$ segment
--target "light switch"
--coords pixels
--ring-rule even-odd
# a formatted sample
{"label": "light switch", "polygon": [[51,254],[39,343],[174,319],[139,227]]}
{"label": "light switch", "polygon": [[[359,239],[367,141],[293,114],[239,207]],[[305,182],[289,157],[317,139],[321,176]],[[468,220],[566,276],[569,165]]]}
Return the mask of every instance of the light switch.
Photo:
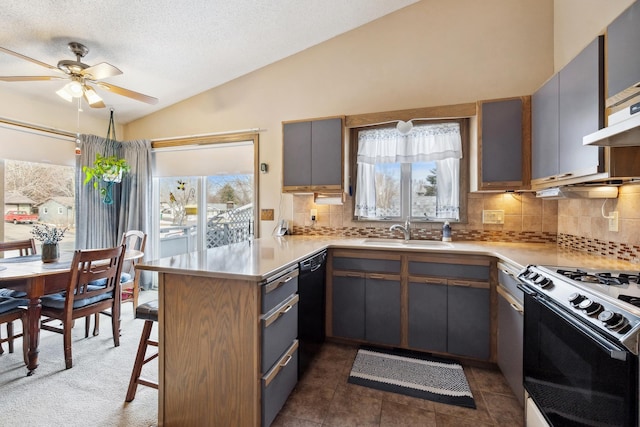
{"label": "light switch", "polygon": [[483,218],[482,220],[483,224],[504,224],[504,210],[483,210]]}

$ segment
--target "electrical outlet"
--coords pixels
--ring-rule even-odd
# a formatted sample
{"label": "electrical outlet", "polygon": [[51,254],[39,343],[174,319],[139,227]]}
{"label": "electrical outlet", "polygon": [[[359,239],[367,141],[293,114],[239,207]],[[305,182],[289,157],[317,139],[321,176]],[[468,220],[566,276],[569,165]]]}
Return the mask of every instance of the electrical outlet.
{"label": "electrical outlet", "polygon": [[618,232],[618,211],[611,211],[613,212],[609,212],[609,231],[616,232]]}
{"label": "electrical outlet", "polygon": [[310,214],[310,218],[313,222],[317,221],[317,209],[311,209]]}
{"label": "electrical outlet", "polygon": [[483,224],[504,224],[504,210],[482,210],[482,220]]}

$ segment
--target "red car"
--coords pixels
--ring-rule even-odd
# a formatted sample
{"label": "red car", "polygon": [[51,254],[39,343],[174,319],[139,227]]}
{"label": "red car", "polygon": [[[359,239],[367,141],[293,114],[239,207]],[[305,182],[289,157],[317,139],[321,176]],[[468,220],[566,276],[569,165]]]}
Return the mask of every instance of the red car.
{"label": "red car", "polygon": [[4,216],[5,222],[13,222],[14,224],[23,223],[27,223],[32,224],[40,219],[37,214],[31,214],[25,211],[13,211],[7,211]]}

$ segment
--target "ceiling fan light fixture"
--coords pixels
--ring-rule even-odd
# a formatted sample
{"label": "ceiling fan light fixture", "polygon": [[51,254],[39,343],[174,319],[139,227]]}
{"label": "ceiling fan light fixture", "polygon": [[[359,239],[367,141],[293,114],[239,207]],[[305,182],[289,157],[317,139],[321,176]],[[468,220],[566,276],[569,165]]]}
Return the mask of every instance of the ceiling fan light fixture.
{"label": "ceiling fan light fixture", "polygon": [[84,96],[89,105],[93,107],[105,107],[105,106],[102,99],[96,92],[93,88],[87,85],[84,85]]}
{"label": "ceiling fan light fixture", "polygon": [[65,100],[69,102],[72,102],[73,98],[67,91],[66,86],[56,91],[56,94]]}
{"label": "ceiling fan light fixture", "polygon": [[65,88],[69,93],[72,97],[77,98],[81,97],[83,94],[83,85],[79,82],[74,80],[69,83],[65,86]]}

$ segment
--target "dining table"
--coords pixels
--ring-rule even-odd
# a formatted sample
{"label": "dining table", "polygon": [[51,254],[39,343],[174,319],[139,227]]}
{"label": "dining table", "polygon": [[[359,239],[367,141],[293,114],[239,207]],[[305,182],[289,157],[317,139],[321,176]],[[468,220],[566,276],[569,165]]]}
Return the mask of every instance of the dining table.
{"label": "dining table", "polygon": [[[23,298],[28,299],[27,310],[28,355],[27,375],[31,376],[38,366],[39,343],[40,337],[41,298],[46,295],[54,294],[66,290],[71,274],[71,264],[74,252],[62,252],[59,260],[55,262],[43,262],[40,254],[31,255],[8,258],[0,258],[0,288],[4,288],[22,292],[26,294]],[[131,260],[143,258],[144,253],[136,250],[126,250],[124,260]]]}

